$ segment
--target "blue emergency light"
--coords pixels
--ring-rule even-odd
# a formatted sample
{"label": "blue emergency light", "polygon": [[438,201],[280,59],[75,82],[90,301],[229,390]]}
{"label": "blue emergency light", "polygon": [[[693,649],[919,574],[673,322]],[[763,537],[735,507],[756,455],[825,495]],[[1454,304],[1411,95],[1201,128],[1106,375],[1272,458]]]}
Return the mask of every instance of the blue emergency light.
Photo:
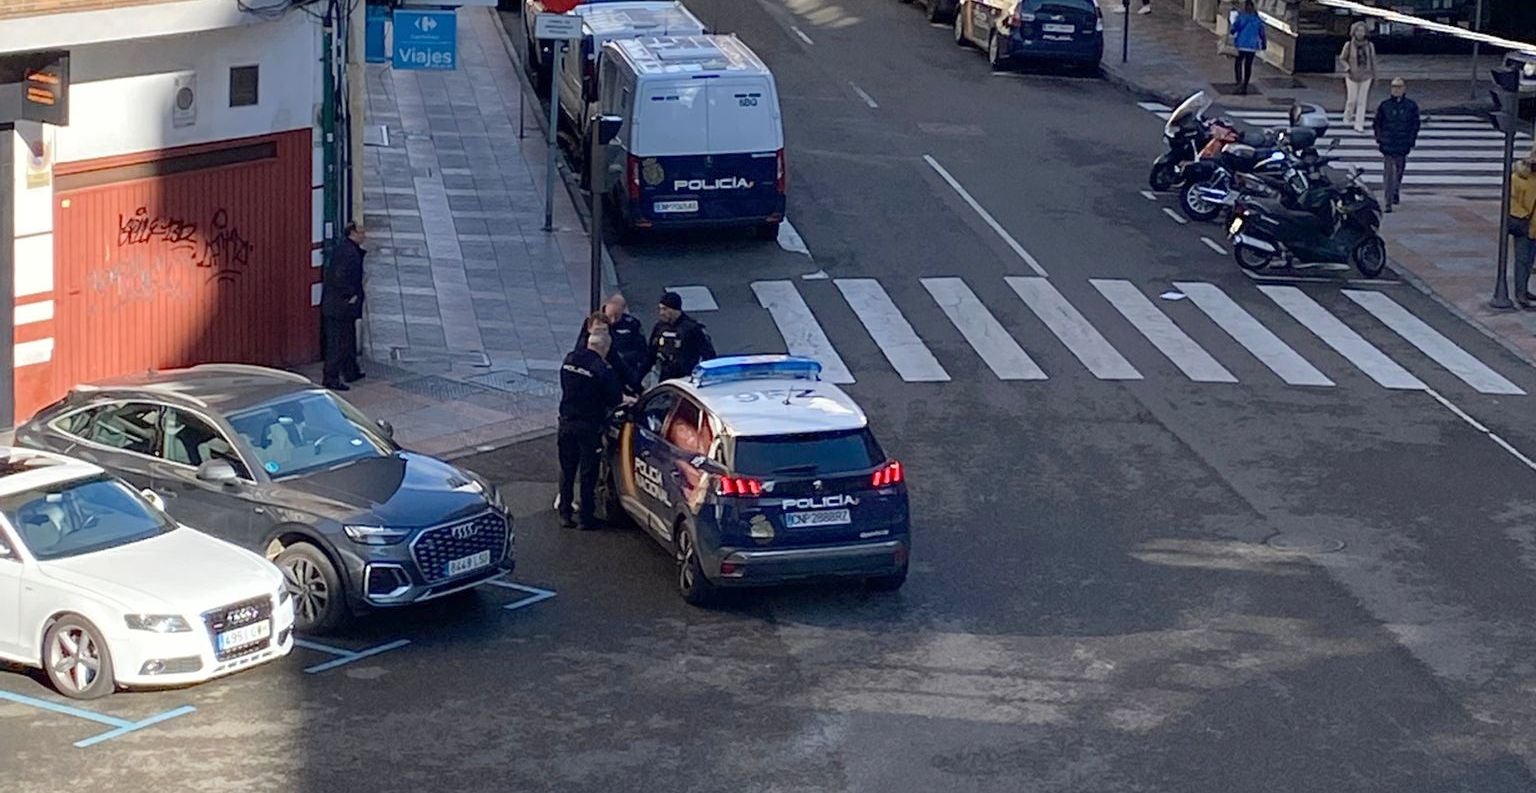
{"label": "blue emergency light", "polygon": [[822,367],[819,362],[809,358],[787,355],[748,355],[722,357],[698,363],[690,377],[695,387],[704,387],[721,383],[755,379],[795,379],[819,381]]}

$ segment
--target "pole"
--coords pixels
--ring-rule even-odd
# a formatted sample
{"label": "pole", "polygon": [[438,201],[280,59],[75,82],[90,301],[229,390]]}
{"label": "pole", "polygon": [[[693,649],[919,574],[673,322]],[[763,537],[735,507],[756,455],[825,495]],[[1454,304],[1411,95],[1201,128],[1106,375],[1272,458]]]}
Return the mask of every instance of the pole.
{"label": "pole", "polygon": [[[0,295],[13,296],[15,267],[14,256],[14,203],[18,194],[15,183],[14,160],[15,133],[9,125],[0,125]],[[0,301],[0,430],[14,427],[15,410],[14,365],[14,298]]]}
{"label": "pole", "polygon": [[543,230],[547,232],[553,231],[553,210],[554,188],[556,177],[557,138],[559,103],[558,91],[562,67],[562,56],[565,42],[557,40],[552,42],[552,66],[549,97],[549,119],[547,141],[547,167],[545,216]]}
{"label": "pole", "polygon": [[366,0],[343,0],[350,3],[347,13],[348,33],[346,49],[348,116],[347,122],[348,142],[348,161],[350,181],[350,221],[362,225],[364,213],[364,134],[366,107],[366,75],[364,61],[366,50]]}
{"label": "pole", "polygon": [[339,190],[338,167],[335,148],[337,117],[335,102],[336,83],[334,69],[334,35],[335,31],[334,4],[327,8],[323,20],[322,93],[321,140],[324,164],[323,221],[322,235],[327,248],[334,239],[335,233],[334,222],[339,213]]}
{"label": "pole", "polygon": [[605,141],[601,140],[601,117],[593,118],[589,130],[591,143],[588,154],[591,204],[590,253],[589,288],[589,313],[598,311],[601,303],[601,267],[603,224],[603,200],[605,169]]}
{"label": "pole", "polygon": [[1130,0],[1122,0],[1124,10],[1123,21],[1124,23],[1122,33],[1122,64],[1128,62],[1129,32],[1132,13],[1130,5]]}
{"label": "pole", "polygon": [[1510,193],[1515,143],[1515,129],[1511,127],[1505,130],[1503,189],[1498,226],[1499,236],[1497,268],[1497,282],[1494,294],[1489,304],[1492,309],[1505,310],[1515,308],[1509,296],[1507,272],[1509,249],[1506,226],[1510,211],[1511,199]]}
{"label": "pole", "polygon": [[[1474,40],[1473,44],[1472,65],[1472,73],[1470,95],[1474,100],[1477,96],[1478,73],[1480,56],[1480,41]],[[1471,23],[1472,32],[1481,32],[1481,26],[1483,14],[1483,0],[1477,0],[1473,19]]]}

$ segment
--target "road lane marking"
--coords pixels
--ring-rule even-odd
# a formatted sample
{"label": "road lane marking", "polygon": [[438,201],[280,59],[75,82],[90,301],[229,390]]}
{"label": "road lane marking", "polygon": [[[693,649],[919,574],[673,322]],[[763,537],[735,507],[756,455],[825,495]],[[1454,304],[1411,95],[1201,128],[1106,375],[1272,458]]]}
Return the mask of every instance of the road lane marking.
{"label": "road lane marking", "polygon": [[710,311],[718,310],[719,306],[708,286],[689,285],[687,286],[667,286],[664,291],[675,292],[681,297],[684,308],[687,312]]}
{"label": "road lane marking", "polygon": [[993,216],[974,199],[956,179],[932,156],[925,154],[923,159],[983,220],[1037,275],[1044,277],[1048,275],[1044,269],[1026,249],[999,224]]}
{"label": "road lane marking", "polygon": [[1160,310],[1133,284],[1127,280],[1090,279],[1090,283],[1150,342],[1155,346],[1191,380],[1197,382],[1238,383],[1238,379],[1179,328],[1169,317]]}
{"label": "road lane marking", "polygon": [[1331,386],[1335,384],[1213,284],[1200,282],[1174,282],[1175,286],[1185,293],[1193,302],[1230,336],[1287,383],[1293,385]]}
{"label": "road lane marking", "polygon": [[1000,380],[1045,380],[1047,376],[997,320],[961,278],[945,277],[920,279],[924,286],[956,327]]}
{"label": "road lane marking", "polygon": [[854,379],[793,283],[789,281],[757,281],[750,285],[761,306],[768,311],[786,344],[786,348],[790,354],[808,357],[821,362],[823,378],[835,384],[853,384]]}
{"label": "road lane marking", "polygon": [[814,45],[813,41],[809,36],[796,26],[791,25],[790,28],[793,33],[807,45]]}
{"label": "road lane marking", "polygon": [[798,231],[786,216],[779,226],[776,241],[780,248],[785,251],[811,257],[811,253]]}
{"label": "road lane marking", "polygon": [[854,83],[850,81],[849,85],[856,94],[872,109],[877,109],[879,106],[872,96]]}
{"label": "road lane marking", "polygon": [[1004,279],[1036,315],[1085,367],[1099,379],[1112,380],[1141,380],[1142,375],[1048,281],[1042,278],[1009,276]]}
{"label": "road lane marking", "polygon": [[1344,289],[1344,294],[1425,354],[1479,392],[1487,394],[1522,395],[1526,392],[1487,366],[1384,294],[1373,291]]}
{"label": "road lane marking", "polygon": [[1202,236],[1200,239],[1204,245],[1219,255],[1225,256],[1228,252],[1225,248],[1215,241],[1208,237]]}
{"label": "road lane marking", "polygon": [[1144,198],[1149,201],[1157,201],[1157,196],[1149,190],[1140,190],[1140,195]]}
{"label": "road lane marking", "polygon": [[1161,211],[1170,218],[1180,225],[1186,225],[1189,221],[1172,209],[1164,206]]}
{"label": "road lane marking", "polygon": [[834,279],[834,283],[890,363],[906,382],[948,382],[950,377],[919,337],[883,288],[876,279],[859,278],[855,279]]}
{"label": "road lane marking", "polygon": [[1385,388],[1405,390],[1422,390],[1426,385],[1370,343],[1298,288],[1290,286],[1258,285],[1258,289],[1270,297],[1275,303],[1363,372]]}
{"label": "road lane marking", "polygon": [[1521,452],[1511,444],[1472,417],[1463,410],[1430,387],[1424,390],[1433,398],[1477,431],[1485,435],[1529,468],[1536,472],[1536,462]]}

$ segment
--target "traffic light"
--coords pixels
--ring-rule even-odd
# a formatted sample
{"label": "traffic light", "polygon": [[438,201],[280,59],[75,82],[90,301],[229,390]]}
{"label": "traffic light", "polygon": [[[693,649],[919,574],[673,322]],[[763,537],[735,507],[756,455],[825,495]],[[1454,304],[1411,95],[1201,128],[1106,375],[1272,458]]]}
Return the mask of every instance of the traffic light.
{"label": "traffic light", "polygon": [[1500,67],[1491,70],[1496,89],[1490,91],[1493,107],[1491,118],[1496,129],[1506,134],[1513,134],[1519,129],[1519,98],[1520,76],[1517,70],[1506,67]]}

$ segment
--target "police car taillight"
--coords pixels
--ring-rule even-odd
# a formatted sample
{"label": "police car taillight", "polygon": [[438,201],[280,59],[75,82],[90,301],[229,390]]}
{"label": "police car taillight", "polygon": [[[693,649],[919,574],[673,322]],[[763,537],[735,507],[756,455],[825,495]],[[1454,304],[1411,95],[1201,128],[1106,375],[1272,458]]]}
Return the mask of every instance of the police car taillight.
{"label": "police car taillight", "polygon": [[877,488],[890,486],[904,482],[904,474],[902,465],[899,461],[891,460],[872,474],[872,485]]}
{"label": "police car taillight", "polygon": [[787,190],[787,172],[786,165],[785,150],[781,148],[776,153],[776,189],[779,194],[785,194]]}
{"label": "police car taillight", "polygon": [[633,155],[628,155],[626,163],[626,179],[627,193],[630,200],[638,201],[641,195],[640,176],[640,159]]}
{"label": "police car taillight", "polygon": [[763,491],[761,481],[752,478],[732,476],[722,476],[719,480],[717,486],[717,494],[723,496],[754,497],[761,497]]}

